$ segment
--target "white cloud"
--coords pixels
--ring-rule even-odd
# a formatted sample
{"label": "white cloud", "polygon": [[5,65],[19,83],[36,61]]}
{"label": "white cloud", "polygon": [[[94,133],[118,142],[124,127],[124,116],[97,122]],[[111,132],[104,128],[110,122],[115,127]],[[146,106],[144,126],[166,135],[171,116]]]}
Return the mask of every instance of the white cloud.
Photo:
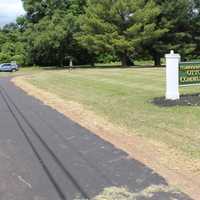
{"label": "white cloud", "polygon": [[23,8],[21,0],[0,0],[0,26],[5,25],[7,23],[9,23],[15,21],[16,17],[21,15],[25,13],[24,9]]}

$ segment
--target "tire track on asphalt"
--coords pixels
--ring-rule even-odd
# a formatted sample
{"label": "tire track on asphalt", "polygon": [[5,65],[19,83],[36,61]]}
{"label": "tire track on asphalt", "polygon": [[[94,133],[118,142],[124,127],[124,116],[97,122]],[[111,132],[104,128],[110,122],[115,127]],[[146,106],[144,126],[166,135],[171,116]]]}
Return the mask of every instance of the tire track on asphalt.
{"label": "tire track on asphalt", "polygon": [[[0,87],[0,93],[10,112],[26,139],[29,145],[30,145],[38,160],[45,172],[49,179],[53,185],[59,196],[61,200],[68,200],[67,196],[57,181],[56,181],[49,168],[40,154],[37,150],[36,146],[29,136],[29,134],[23,126],[23,122],[24,123],[28,126],[31,131],[31,133],[35,135],[39,142],[50,156],[51,156],[52,160],[56,163],[57,167],[65,176],[68,181],[69,179],[71,183],[81,196],[81,197],[85,199],[89,199],[89,196],[79,184],[65,167],[52,150],[43,139],[37,131],[26,118],[22,112],[19,109],[15,103],[7,93],[3,87]],[[21,120],[20,120],[18,116],[20,116]]]}
{"label": "tire track on asphalt", "polygon": [[81,158],[82,159],[88,163],[88,165],[104,178],[108,184],[113,186],[117,186],[114,182],[105,175],[98,167],[99,166],[94,165],[90,160],[85,157],[82,152],[78,151],[77,150],[75,146],[67,140],[65,136],[60,132],[51,124],[44,118],[39,114],[33,111],[38,117],[46,126],[50,127],[51,131],[52,129],[54,133],[64,141],[66,145],[70,147],[72,150],[76,151],[76,152]]}

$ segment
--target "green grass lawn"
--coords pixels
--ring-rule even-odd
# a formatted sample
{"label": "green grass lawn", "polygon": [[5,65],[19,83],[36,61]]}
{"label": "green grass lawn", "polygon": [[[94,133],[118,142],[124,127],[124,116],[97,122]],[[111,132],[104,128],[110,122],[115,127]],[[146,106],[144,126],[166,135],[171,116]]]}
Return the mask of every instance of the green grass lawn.
{"label": "green grass lawn", "polygon": [[[49,91],[58,95],[63,99],[76,101],[82,103],[88,108],[94,111],[99,115],[104,117],[113,123],[129,129],[134,134],[140,135],[154,140],[163,142],[172,147],[184,152],[193,158],[197,158],[200,159],[200,107],[179,107],[163,108],[155,106],[151,102],[153,98],[163,96],[165,92],[165,76],[164,69],[160,68],[142,68],[122,69],[77,69],[70,72],[66,70],[52,71],[45,71],[33,76],[29,80],[29,82],[38,87]],[[181,94],[185,93],[200,92],[200,86],[181,88]]]}
{"label": "green grass lawn", "polygon": [[0,72],[0,77],[12,77],[18,75],[32,74],[37,73],[41,71],[42,71],[42,69],[38,67],[23,67],[18,70],[20,71],[14,72]]}

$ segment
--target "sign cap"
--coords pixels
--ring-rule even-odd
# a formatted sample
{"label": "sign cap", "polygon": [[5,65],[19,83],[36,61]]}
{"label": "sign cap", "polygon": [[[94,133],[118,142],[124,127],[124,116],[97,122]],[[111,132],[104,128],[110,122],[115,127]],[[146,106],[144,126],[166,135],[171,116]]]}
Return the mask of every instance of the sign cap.
{"label": "sign cap", "polygon": [[176,58],[180,59],[180,54],[176,54],[175,55],[174,50],[170,50],[170,54],[167,54],[166,53],[165,58]]}

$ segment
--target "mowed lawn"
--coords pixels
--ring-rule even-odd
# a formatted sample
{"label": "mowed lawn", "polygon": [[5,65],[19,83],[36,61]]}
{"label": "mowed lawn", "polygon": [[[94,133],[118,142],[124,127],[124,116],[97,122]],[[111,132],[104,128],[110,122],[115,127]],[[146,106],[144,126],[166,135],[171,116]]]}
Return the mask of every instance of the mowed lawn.
{"label": "mowed lawn", "polygon": [[32,74],[37,73],[42,71],[42,69],[38,67],[22,67],[24,68],[20,68],[19,71],[15,72],[0,72],[0,77],[11,77],[21,75]]}
{"label": "mowed lawn", "polygon": [[[120,69],[115,69],[77,69],[70,72],[66,70],[51,71],[47,71],[34,75],[28,79],[29,82],[38,87],[49,91],[58,95],[62,98],[68,100],[72,100],[84,104],[86,108],[95,111],[98,115],[102,116],[118,126],[125,127],[132,133],[158,141],[164,142],[169,146],[184,152],[193,158],[200,158],[200,107],[159,107],[151,103],[152,99],[156,97],[164,96],[165,92],[165,73],[163,68],[144,68]],[[193,93],[200,92],[200,86],[189,87],[181,88],[181,93]]]}

